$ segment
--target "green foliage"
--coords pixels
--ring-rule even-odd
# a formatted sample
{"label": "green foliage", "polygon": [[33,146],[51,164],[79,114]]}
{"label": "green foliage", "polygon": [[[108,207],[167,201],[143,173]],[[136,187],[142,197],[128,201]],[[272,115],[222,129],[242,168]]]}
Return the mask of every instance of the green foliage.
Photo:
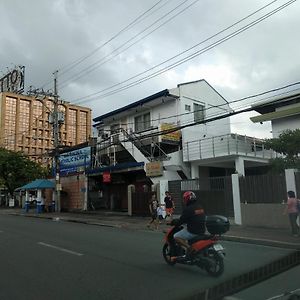
{"label": "green foliage", "polygon": [[291,168],[300,169],[300,156],[299,158],[300,150],[300,129],[294,130],[286,130],[280,134],[278,138],[269,139],[265,140],[265,149],[271,149],[285,156],[281,158],[272,159],[271,164],[272,170],[276,172],[281,172],[285,169]]}
{"label": "green foliage", "polygon": [[32,161],[21,153],[7,150],[3,148],[0,148],[0,181],[3,186],[7,188],[11,195],[15,189],[33,180],[39,178],[46,178],[47,170],[43,167],[35,162]]}

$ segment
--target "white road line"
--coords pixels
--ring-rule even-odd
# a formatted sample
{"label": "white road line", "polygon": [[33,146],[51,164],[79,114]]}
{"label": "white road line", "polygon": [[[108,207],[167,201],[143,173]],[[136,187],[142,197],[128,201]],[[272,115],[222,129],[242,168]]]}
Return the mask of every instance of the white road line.
{"label": "white road line", "polygon": [[41,242],[38,242],[38,244],[43,246],[51,248],[64,252],[78,256],[83,256],[83,254],[81,253],[76,252],[63,248],[56,246]]}

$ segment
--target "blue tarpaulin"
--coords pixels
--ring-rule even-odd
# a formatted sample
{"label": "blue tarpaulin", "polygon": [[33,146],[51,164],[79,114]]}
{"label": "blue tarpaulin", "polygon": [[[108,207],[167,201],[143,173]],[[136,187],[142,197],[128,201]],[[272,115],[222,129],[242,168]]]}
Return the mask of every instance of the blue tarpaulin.
{"label": "blue tarpaulin", "polygon": [[27,190],[44,189],[53,189],[55,186],[54,182],[51,181],[46,179],[37,179],[23,186],[16,189],[17,191],[22,190]]}

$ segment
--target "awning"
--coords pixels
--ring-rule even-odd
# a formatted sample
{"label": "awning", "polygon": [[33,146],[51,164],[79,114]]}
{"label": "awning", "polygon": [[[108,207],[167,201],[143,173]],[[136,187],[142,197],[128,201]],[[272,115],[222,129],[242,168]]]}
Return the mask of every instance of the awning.
{"label": "awning", "polygon": [[51,181],[46,179],[37,179],[23,186],[16,189],[16,191],[24,190],[28,190],[45,189],[54,189],[55,185],[54,182]]}

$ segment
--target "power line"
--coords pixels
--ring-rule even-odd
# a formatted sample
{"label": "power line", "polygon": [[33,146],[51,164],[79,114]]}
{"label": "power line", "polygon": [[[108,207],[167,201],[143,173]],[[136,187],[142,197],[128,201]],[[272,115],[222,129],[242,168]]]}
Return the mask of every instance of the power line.
{"label": "power line", "polygon": [[[165,67],[148,75],[130,83],[124,86],[98,96],[98,99],[106,97],[127,89],[139,84],[150,79],[168,71],[206,52],[230,39],[243,32],[247,30],[266,19],[298,0],[291,0],[273,10],[242,27],[224,37],[209,45]],[[225,28],[224,30],[218,33],[194,46],[168,60],[161,63],[149,69],[130,78],[126,80],[94,93],[81,97],[75,99],[74,102],[77,103],[77,102],[82,103],[91,101],[91,99],[85,100],[84,99],[90,98],[100,94],[104,92],[129,81],[152,70],[177,57],[199,45],[226,30]],[[257,12],[257,11],[235,23],[236,24],[247,18]],[[230,28],[235,25],[232,25],[227,28]],[[269,5],[274,2],[273,0]]]}
{"label": "power line", "polygon": [[[114,58],[130,48],[134,45],[160,28],[172,20],[180,14],[200,0],[197,0],[194,1],[186,7],[173,16],[171,17],[161,24],[148,33],[143,36],[133,43],[131,44],[127,47],[119,52],[118,53],[117,51],[127,44],[146,31],[150,28],[157,23],[184,4],[190,0],[185,0],[184,2],[178,5],[173,9],[164,15],[148,26],[140,32],[135,35],[120,46],[115,49],[109,54],[82,70],[77,74],[61,82],[60,87],[61,89],[65,87],[69,81],[74,81],[93,71],[97,68],[101,66]],[[116,54],[111,57],[110,56],[116,52],[117,52]],[[106,60],[104,59],[109,58]]]}
{"label": "power line", "polygon": [[[68,64],[60,68],[59,71],[65,70],[64,71],[60,73],[62,74],[66,73],[85,60],[90,57],[101,49],[106,45],[116,38],[120,35],[127,30],[140,22],[142,18],[146,16],[148,12],[149,12],[160,3],[164,1],[165,0],[160,0],[157,2],[151,7],[144,12],[123,28],[109,39],[98,47],[88,54],[79,58]],[[49,81],[42,85],[42,87],[44,87],[51,83],[53,81]],[[165,3],[167,3],[171,0],[169,0]],[[162,8],[165,4],[161,6]]]}

